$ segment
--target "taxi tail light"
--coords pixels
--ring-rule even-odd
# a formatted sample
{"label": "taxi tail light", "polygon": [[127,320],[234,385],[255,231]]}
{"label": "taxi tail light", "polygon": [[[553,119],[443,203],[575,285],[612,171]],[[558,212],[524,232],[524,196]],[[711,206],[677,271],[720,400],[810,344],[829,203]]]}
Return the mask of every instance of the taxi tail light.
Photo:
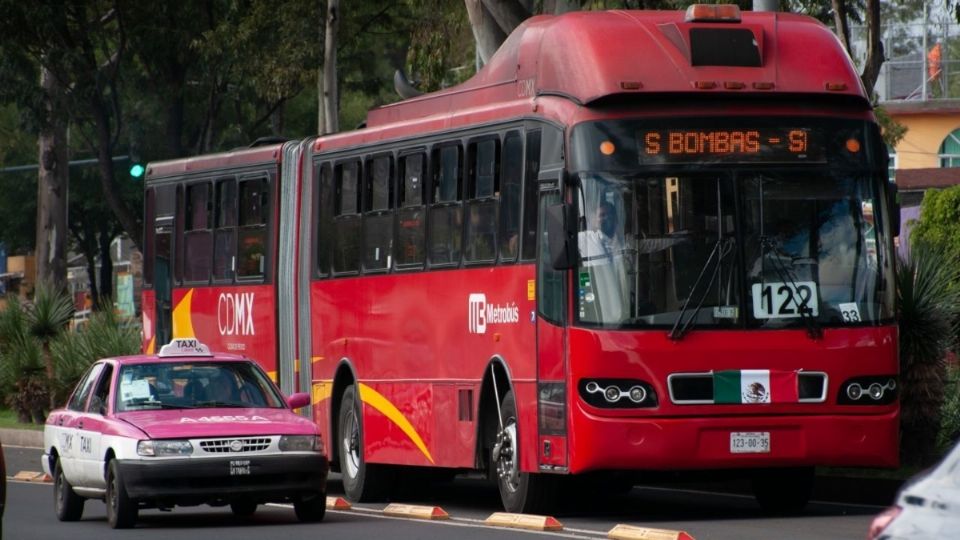
{"label": "taxi tail light", "polygon": [[876,516],[873,520],[868,531],[867,540],[876,540],[884,530],[898,517],[902,510],[899,506],[891,506]]}

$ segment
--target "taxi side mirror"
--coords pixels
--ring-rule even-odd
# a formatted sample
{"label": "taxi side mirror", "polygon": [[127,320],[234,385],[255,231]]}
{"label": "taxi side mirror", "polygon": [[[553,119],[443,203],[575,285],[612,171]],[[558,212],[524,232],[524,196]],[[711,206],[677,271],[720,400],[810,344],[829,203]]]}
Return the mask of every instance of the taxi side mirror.
{"label": "taxi side mirror", "polygon": [[310,404],[310,396],[308,393],[304,393],[296,393],[286,398],[287,405],[294,410],[299,409],[306,406]]}

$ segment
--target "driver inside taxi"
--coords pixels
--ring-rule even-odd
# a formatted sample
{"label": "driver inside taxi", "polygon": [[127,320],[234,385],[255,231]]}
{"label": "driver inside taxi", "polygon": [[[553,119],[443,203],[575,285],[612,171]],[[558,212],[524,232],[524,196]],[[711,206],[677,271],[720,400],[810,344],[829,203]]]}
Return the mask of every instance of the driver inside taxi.
{"label": "driver inside taxi", "polygon": [[207,397],[212,401],[220,402],[235,403],[239,401],[239,390],[231,374],[225,373],[219,373],[212,378],[206,389]]}

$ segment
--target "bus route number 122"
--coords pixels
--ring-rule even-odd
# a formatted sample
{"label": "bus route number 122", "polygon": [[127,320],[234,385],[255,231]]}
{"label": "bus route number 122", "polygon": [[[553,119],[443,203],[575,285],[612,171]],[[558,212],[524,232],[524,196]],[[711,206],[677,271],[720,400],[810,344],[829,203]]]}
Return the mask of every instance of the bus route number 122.
{"label": "bus route number 122", "polygon": [[774,282],[756,283],[752,285],[753,311],[754,317],[758,319],[783,318],[793,318],[802,317],[801,312],[818,317],[818,293],[816,283],[811,281],[803,281],[790,283]]}

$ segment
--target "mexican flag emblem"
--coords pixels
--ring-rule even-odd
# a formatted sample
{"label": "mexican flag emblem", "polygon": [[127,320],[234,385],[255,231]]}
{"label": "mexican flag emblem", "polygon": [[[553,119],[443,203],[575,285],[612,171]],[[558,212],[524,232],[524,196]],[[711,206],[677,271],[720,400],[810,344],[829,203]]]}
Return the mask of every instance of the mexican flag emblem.
{"label": "mexican flag emblem", "polygon": [[724,404],[781,403],[798,401],[797,371],[744,370],[714,371],[713,379],[714,403]]}

